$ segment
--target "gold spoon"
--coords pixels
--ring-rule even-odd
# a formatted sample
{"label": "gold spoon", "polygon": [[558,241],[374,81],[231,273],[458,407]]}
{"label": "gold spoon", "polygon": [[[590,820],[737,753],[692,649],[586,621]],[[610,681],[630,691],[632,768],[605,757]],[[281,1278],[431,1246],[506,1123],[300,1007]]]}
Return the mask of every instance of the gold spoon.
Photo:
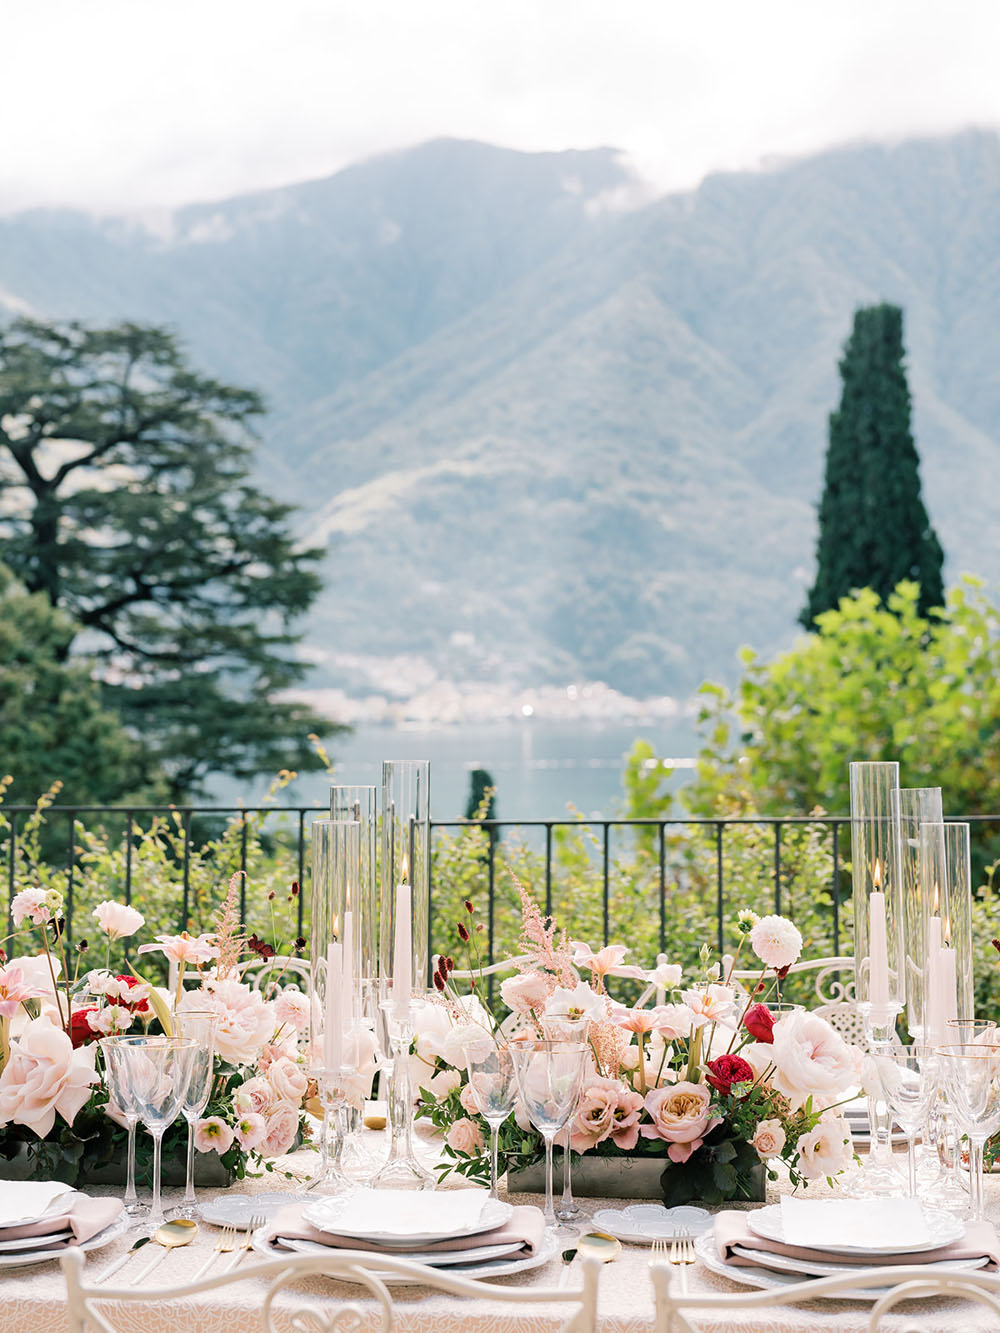
{"label": "gold spoon", "polygon": [[136,1276],[130,1285],[136,1285],[143,1280],[171,1249],[183,1246],[192,1242],[198,1234],[198,1226],[193,1220],[179,1218],[167,1222],[160,1226],[152,1237],[162,1248],[146,1266]]}
{"label": "gold spoon", "polygon": [[622,1246],[620,1241],[607,1233],[597,1231],[583,1234],[577,1238],[577,1251],[580,1256],[594,1258],[603,1263],[612,1262],[621,1252]]}

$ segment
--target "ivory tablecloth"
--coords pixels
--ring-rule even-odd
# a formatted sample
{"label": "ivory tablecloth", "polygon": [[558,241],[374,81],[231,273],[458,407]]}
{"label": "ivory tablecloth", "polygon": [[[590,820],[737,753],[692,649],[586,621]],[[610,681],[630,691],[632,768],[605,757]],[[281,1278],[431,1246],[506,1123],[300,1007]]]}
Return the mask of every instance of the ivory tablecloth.
{"label": "ivory tablecloth", "polygon": [[[473,1302],[413,1287],[392,1289],[400,1333],[553,1333],[567,1317],[567,1307],[550,1303],[509,1306],[487,1300]],[[259,1327],[265,1285],[252,1277],[224,1290],[150,1310],[149,1306],[108,1308],[106,1316],[121,1333],[254,1333]],[[0,1271],[0,1333],[66,1333],[64,1282],[57,1262],[31,1268]],[[602,1333],[650,1333],[653,1326],[653,1297],[648,1270],[649,1250],[626,1245],[621,1256],[601,1271],[599,1311]],[[769,1333],[859,1333],[867,1328],[867,1306],[853,1302],[817,1302],[806,1306],[752,1311],[736,1319],[712,1312],[697,1317],[698,1327],[708,1333],[767,1329]],[[995,1317],[971,1303],[935,1299],[905,1306],[906,1315],[889,1315],[882,1326],[889,1331],[913,1326],[914,1319],[930,1333],[997,1333]],[[329,1316],[338,1303],[358,1301],[371,1318],[362,1319],[361,1329],[375,1327],[374,1309],[356,1289],[316,1278],[303,1281],[295,1299],[283,1297],[279,1306],[290,1314],[294,1306],[316,1307]],[[193,1245],[168,1253],[144,1285],[166,1286],[191,1277],[219,1234],[205,1224]],[[497,1280],[522,1286],[553,1287],[559,1283],[562,1265],[558,1256],[546,1266],[519,1277]],[[740,1289],[697,1264],[691,1271],[691,1291],[717,1292]],[[234,1191],[298,1189],[302,1183],[269,1173],[262,1181],[236,1182]],[[87,1257],[87,1271],[96,1275],[131,1243],[133,1235]],[[1000,1177],[986,1180],[989,1214],[1000,1225]],[[301,1153],[281,1163],[304,1178],[316,1160],[313,1153]],[[151,1251],[146,1246],[130,1263],[141,1268]],[[129,1279],[129,1264],[112,1279],[113,1286]],[[420,1152],[431,1155],[434,1146],[424,1141]],[[513,1201],[534,1201],[526,1196],[511,1196]],[[609,1199],[600,1206],[619,1206]],[[776,1199],[783,1187],[772,1187]]]}

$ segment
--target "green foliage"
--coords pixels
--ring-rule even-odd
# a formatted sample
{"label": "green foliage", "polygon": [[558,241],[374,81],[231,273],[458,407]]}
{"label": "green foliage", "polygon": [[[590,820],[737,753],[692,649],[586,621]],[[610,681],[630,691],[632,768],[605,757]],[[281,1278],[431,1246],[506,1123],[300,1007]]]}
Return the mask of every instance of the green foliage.
{"label": "green foliage", "polygon": [[490,773],[483,768],[473,768],[470,773],[470,790],[465,812],[465,819],[481,819],[492,820],[497,818],[496,809],[496,785]]}
{"label": "green foliage", "polygon": [[[285,695],[305,674],[291,625],[309,609],[321,586],[315,567],[322,551],[299,549],[289,529],[290,509],[265,495],[249,481],[254,458],[248,426],[264,409],[257,395],[201,375],[189,366],[172,335],[157,327],[127,324],[102,329],[18,319],[0,331],[0,553],[26,587],[69,613],[97,666],[105,701],[143,740],[148,774],[163,772],[174,800],[197,789],[212,771],[245,778],[289,762],[305,768],[319,765],[306,733],[337,730]],[[59,648],[65,658],[71,636]]]}
{"label": "green foliage", "polygon": [[808,630],[820,614],[836,607],[842,598],[861,588],[870,588],[886,602],[902,579],[917,583],[921,615],[943,602],[943,553],[921,498],[918,458],[910,427],[910,398],[903,361],[902,310],[883,304],[857,310],[840,366],[843,388],[839,409],[830,415],[824,490],[820,506],[816,577],[800,619]]}
{"label": "green foliage", "polygon": [[43,593],[28,593],[4,565],[0,564],[0,766],[15,779],[7,799],[27,804],[57,780],[69,786],[81,802],[104,803],[140,793],[146,773],[146,761],[139,744],[104,705],[88,663],[81,659],[66,661],[66,650],[78,631],[66,614],[52,607]]}

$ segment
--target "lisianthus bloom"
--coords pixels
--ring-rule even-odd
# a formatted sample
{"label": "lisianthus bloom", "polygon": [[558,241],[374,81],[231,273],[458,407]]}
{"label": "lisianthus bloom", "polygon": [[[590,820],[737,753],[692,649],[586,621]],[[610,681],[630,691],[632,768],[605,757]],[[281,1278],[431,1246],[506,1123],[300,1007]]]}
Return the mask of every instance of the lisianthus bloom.
{"label": "lisianthus bloom", "polygon": [[787,968],[796,962],[801,952],[803,943],[801,934],[791,921],[777,915],[771,915],[760,919],[752,928],[749,934],[749,941],[754,952],[763,964],[777,971]]}
{"label": "lisianthus bloom", "polygon": [[774,1017],[765,1004],[760,1003],[749,1006],[743,1017],[743,1025],[751,1037],[759,1043],[768,1044],[773,1043],[773,1035]]}
{"label": "lisianthus bloom", "polygon": [[656,968],[646,973],[645,980],[666,992],[679,986],[683,970],[679,964],[659,963]]}
{"label": "lisianthus bloom", "polygon": [[238,1117],[232,1132],[236,1140],[243,1149],[248,1151],[259,1146],[266,1134],[266,1121],[262,1115],[255,1113],[247,1113]]}
{"label": "lisianthus bloom", "polygon": [[548,999],[545,1006],[545,1013],[563,1015],[573,1018],[588,1018],[594,1021],[603,1018],[606,1012],[606,997],[597,993],[589,986],[581,980],[573,989],[557,986]]}
{"label": "lisianthus bloom", "polygon": [[71,1127],[76,1115],[89,1099],[91,1087],[100,1078],[95,1068],[96,1048],[75,1049],[65,1032],[45,1018],[31,1020],[18,1040],[11,1040],[9,1058],[0,1077],[0,1125],[12,1121],[26,1126],[43,1139],[51,1133],[57,1112]]}
{"label": "lisianthus bloom", "polygon": [[218,1115],[197,1121],[194,1133],[194,1147],[201,1152],[215,1151],[221,1155],[231,1147],[235,1132]]}
{"label": "lisianthus bloom", "polygon": [[138,949],[139,954],[160,951],[170,961],[195,965],[201,965],[219,956],[219,948],[212,941],[212,936],[203,934],[194,938],[185,931],[178,935],[161,934],[155,937],[157,943],[145,944]]}
{"label": "lisianthus bloom", "polygon": [[645,1109],[653,1122],[649,1125],[642,1125],[640,1131],[644,1138],[659,1138],[669,1143],[668,1156],[677,1163],[683,1163],[702,1145],[704,1136],[719,1122],[710,1115],[711,1093],[705,1085],[685,1082],[648,1091],[644,1100]]}
{"label": "lisianthus bloom", "polygon": [[0,1017],[8,1019],[12,1017],[26,1000],[42,997],[49,993],[48,989],[32,985],[21,970],[14,965],[5,969],[0,966]]}
{"label": "lisianthus bloom", "polygon": [[705,1067],[708,1071],[707,1082],[724,1096],[729,1094],[733,1085],[743,1083],[752,1083],[755,1077],[753,1067],[739,1055],[731,1054],[725,1054],[707,1062]]}
{"label": "lisianthus bloom", "polygon": [[836,1175],[851,1162],[853,1150],[850,1128],[842,1117],[834,1115],[828,1119],[824,1119],[812,1130],[800,1136],[796,1145],[799,1154],[798,1167],[808,1179],[818,1179]]}
{"label": "lisianthus bloom", "polygon": [[587,967],[597,978],[603,978],[613,969],[618,976],[645,979],[645,974],[642,969],[631,965],[624,966],[624,958],[629,951],[627,947],[620,945],[607,945],[595,954],[588,944],[582,941],[570,941],[574,951],[572,961],[575,966]]}
{"label": "lisianthus bloom", "polygon": [[[570,1147],[575,1151],[583,1153],[609,1137],[614,1126],[614,1115],[618,1100],[618,1090],[621,1086],[618,1080],[595,1074],[585,1082],[569,1125]],[[565,1130],[559,1140],[565,1145]]]}
{"label": "lisianthus bloom", "polygon": [[732,1014],[734,1000],[733,991],[729,987],[714,983],[709,985],[703,990],[687,990],[682,993],[682,999],[694,1016],[693,1022],[697,1026],[726,1019]]}
{"label": "lisianthus bloom", "polygon": [[129,905],[116,902],[112,900],[106,900],[96,907],[93,914],[100,928],[112,939],[120,939],[134,935],[145,924],[145,919],[141,912]]}

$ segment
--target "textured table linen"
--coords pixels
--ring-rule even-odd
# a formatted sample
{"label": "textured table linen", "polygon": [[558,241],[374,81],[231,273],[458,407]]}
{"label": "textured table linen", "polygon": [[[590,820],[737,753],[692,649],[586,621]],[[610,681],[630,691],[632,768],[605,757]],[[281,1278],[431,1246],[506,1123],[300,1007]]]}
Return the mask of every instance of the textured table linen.
{"label": "textured table linen", "polygon": [[[544,1303],[510,1306],[486,1299],[470,1301],[409,1286],[392,1288],[397,1328],[403,1333],[554,1333],[568,1316],[568,1307]],[[254,1333],[261,1327],[260,1312],[266,1285],[252,1277],[219,1291],[163,1305],[105,1306],[107,1319],[123,1333]],[[757,1309],[736,1317],[718,1312],[695,1313],[690,1319],[705,1333],[747,1333],[767,1328],[768,1333],[861,1333],[867,1326],[868,1306],[859,1303],[822,1301],[796,1307]],[[58,1263],[50,1262],[34,1268],[0,1270],[0,1333],[66,1333],[64,1281]],[[621,1257],[601,1271],[599,1311],[601,1333],[650,1333],[653,1328],[653,1294],[649,1276],[649,1248],[625,1245]],[[963,1301],[933,1299],[903,1306],[905,1313],[888,1316],[882,1326],[889,1331],[911,1326],[915,1318],[930,1333],[996,1333],[995,1318],[986,1310]],[[364,1330],[376,1328],[374,1307],[359,1288],[308,1278],[277,1304],[286,1328],[296,1308],[318,1308],[329,1314],[335,1304],[358,1303],[367,1316],[361,1326]],[[219,1230],[204,1223],[194,1244],[170,1253],[143,1286],[160,1288],[190,1279],[214,1244]],[[563,1266],[558,1255],[547,1265],[516,1278],[497,1279],[494,1286],[557,1287]],[[747,1290],[709,1272],[700,1263],[689,1270],[691,1293]],[[127,1249],[135,1234],[87,1256],[86,1271],[94,1277]],[[233,1191],[301,1189],[301,1179],[290,1181],[270,1172],[262,1181],[235,1183]],[[987,1212],[994,1223],[1000,1222],[1000,1177],[986,1178]],[[304,1177],[315,1162],[314,1155],[301,1153],[283,1162]],[[142,1251],[112,1279],[112,1285],[124,1284],[142,1261]],[[536,1197],[513,1195],[511,1202],[540,1202]],[[616,1207],[630,1201],[601,1200],[600,1207]],[[771,1188],[768,1202],[775,1202],[784,1188]],[[431,1154],[433,1146],[423,1142],[420,1153]],[[179,1197],[179,1191],[170,1191],[167,1206]],[[250,1255],[242,1265],[249,1270],[256,1256]],[[580,1284],[574,1273],[570,1285]],[[207,1190],[206,1199],[219,1191]]]}

